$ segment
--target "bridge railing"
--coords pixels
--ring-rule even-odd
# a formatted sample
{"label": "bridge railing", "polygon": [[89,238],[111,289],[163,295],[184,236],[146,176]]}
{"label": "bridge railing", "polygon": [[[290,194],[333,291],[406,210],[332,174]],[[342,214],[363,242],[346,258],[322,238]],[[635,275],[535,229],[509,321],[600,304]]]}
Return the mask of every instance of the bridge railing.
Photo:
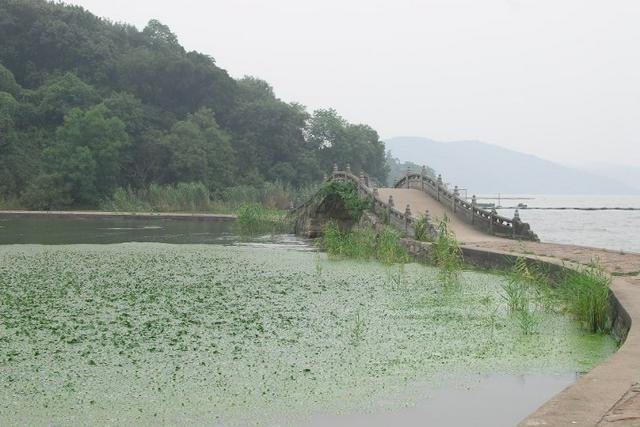
{"label": "bridge railing", "polygon": [[386,202],[380,197],[376,188],[376,181],[371,177],[362,173],[358,176],[353,174],[348,164],[345,171],[338,170],[337,165],[334,165],[333,171],[331,175],[327,177],[327,181],[337,180],[338,181],[350,181],[356,184],[357,189],[360,196],[372,198],[373,204],[372,209],[377,216],[385,218],[391,225],[404,231],[409,235],[413,236],[415,233],[414,223],[415,219],[412,214],[408,205],[404,210],[396,209],[392,198]]}
{"label": "bridge railing", "polygon": [[451,210],[455,216],[478,229],[489,234],[507,238],[535,241],[539,240],[536,234],[531,231],[529,224],[523,223],[520,219],[518,209],[512,219],[500,215],[494,210],[488,210],[478,207],[475,194],[470,202],[460,198],[457,185],[452,192],[444,185],[441,175],[436,178],[427,175],[424,169],[419,173],[408,172],[396,182],[395,188],[408,188],[417,189],[425,192]]}
{"label": "bridge railing", "polygon": [[[427,175],[424,170],[420,173],[408,173],[396,182],[395,187],[417,189],[425,192],[451,210],[455,216],[478,229],[492,235],[508,238],[537,241],[537,236],[530,229],[529,224],[521,222],[517,209],[513,220],[496,214],[495,210],[490,211],[477,207],[475,195],[470,203],[459,197],[457,186],[452,192],[443,184],[441,176],[435,178]],[[415,222],[421,216],[415,216],[408,204],[403,210],[395,206],[392,196],[387,200],[383,200],[379,195],[372,178],[362,173],[358,176],[353,173],[348,164],[345,170],[339,170],[335,164],[332,172],[325,181],[349,181],[354,183],[360,196],[372,198],[373,202],[372,210],[380,217],[385,218],[388,223],[404,231],[412,237],[415,233]],[[294,212],[306,208],[311,200],[294,209]],[[428,224],[435,234],[435,230],[429,221],[428,212],[426,212]]]}

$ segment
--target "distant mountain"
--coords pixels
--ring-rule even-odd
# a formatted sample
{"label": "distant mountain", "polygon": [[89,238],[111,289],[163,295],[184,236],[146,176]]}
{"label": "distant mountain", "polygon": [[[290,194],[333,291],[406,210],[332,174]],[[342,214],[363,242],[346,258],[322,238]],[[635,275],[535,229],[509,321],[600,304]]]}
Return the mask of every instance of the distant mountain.
{"label": "distant mountain", "polygon": [[396,157],[402,161],[408,161],[429,166],[443,175],[443,181],[468,189],[469,194],[587,194],[639,194],[638,189],[616,180],[581,170],[571,168],[533,156],[478,141],[463,141],[441,142],[419,137],[396,137],[385,141],[387,149]]}

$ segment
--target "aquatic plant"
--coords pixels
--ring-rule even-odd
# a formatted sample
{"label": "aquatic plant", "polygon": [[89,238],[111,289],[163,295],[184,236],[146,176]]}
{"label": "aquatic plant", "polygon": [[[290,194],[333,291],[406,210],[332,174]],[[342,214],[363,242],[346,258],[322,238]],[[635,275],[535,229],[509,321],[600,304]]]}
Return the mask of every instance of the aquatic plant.
{"label": "aquatic plant", "polygon": [[402,263],[409,262],[411,258],[407,250],[400,243],[400,233],[389,227],[385,227],[378,232],[369,226],[361,226],[348,231],[342,231],[335,222],[329,221],[323,229],[323,234],[319,242],[321,248],[332,256],[360,259],[374,259],[382,262],[388,265],[395,263]]}
{"label": "aquatic plant", "polygon": [[394,268],[393,266],[389,266],[387,270],[387,276],[388,282],[391,286],[392,289],[400,289],[407,284],[407,280],[405,272],[404,264],[399,264]]}
{"label": "aquatic plant", "polygon": [[239,208],[236,213],[237,217],[237,224],[241,233],[249,234],[268,233],[281,233],[290,232],[292,227],[284,212],[265,208],[262,204],[253,203],[244,205]]}
{"label": "aquatic plant", "polygon": [[200,181],[190,183],[179,183],[175,185],[166,185],[152,184],[148,187],[136,189],[130,187],[118,188],[113,192],[112,196],[100,204],[101,210],[129,212],[202,212],[233,213],[241,207],[250,204],[259,204],[270,210],[282,210],[289,209],[292,204],[298,204],[302,200],[307,200],[313,192],[317,190],[318,186],[310,185],[297,188],[277,182],[263,182],[259,186],[241,185],[226,188],[216,191],[211,191]]}
{"label": "aquatic plant", "polygon": [[325,183],[319,189],[318,194],[320,197],[329,198],[336,198],[340,200],[346,210],[355,222],[359,221],[364,212],[372,207],[372,198],[360,197],[356,184],[350,181],[337,181],[333,180]]}
{"label": "aquatic plant", "polygon": [[351,332],[351,343],[356,346],[363,338],[364,333],[365,325],[364,319],[362,317],[359,308],[356,312],[354,322],[353,328]]}
{"label": "aquatic plant", "polygon": [[462,268],[462,252],[456,239],[455,234],[449,227],[449,220],[446,213],[443,218],[439,220],[437,228],[438,229],[437,236],[431,246],[431,256],[434,264],[439,270],[439,277],[442,282],[449,285],[459,283],[459,275]]}
{"label": "aquatic plant", "polygon": [[413,223],[414,229],[414,238],[419,241],[433,241],[434,239],[433,234],[432,236],[430,224],[426,215],[422,215]]}
{"label": "aquatic plant", "polygon": [[521,332],[525,335],[529,335],[535,332],[539,321],[538,311],[543,310],[550,311],[556,301],[552,300],[548,276],[541,267],[534,265],[529,265],[524,257],[517,257],[510,270],[505,275],[505,282],[501,285],[503,292],[502,297],[506,302],[510,313],[517,319]]}
{"label": "aquatic plant", "polygon": [[588,331],[605,333],[610,330],[610,315],[611,307],[609,289],[611,279],[608,275],[596,262],[592,262],[588,267],[581,271],[570,271],[561,283],[559,288],[561,296],[566,304],[568,311],[574,315]]}
{"label": "aquatic plant", "polygon": [[187,418],[199,424],[217,423],[227,425],[272,425],[295,424],[308,413],[354,411],[381,400],[399,406],[406,404],[406,390],[412,384],[445,385],[458,376],[476,373],[576,372],[589,370],[616,349],[614,340],[605,335],[581,334],[572,317],[553,312],[538,314],[544,332],[522,340],[511,332],[519,320],[506,314],[499,296],[501,277],[477,272],[464,272],[464,292],[447,293],[437,280],[438,269],[413,263],[402,266],[402,287],[390,288],[386,274],[391,267],[375,262],[343,259],[338,262],[324,262],[321,282],[316,274],[317,253],[272,248],[262,249],[234,246],[127,243],[112,245],[51,246],[23,245],[0,246],[0,425],[68,424],[71,416],[75,424],[156,425]]}

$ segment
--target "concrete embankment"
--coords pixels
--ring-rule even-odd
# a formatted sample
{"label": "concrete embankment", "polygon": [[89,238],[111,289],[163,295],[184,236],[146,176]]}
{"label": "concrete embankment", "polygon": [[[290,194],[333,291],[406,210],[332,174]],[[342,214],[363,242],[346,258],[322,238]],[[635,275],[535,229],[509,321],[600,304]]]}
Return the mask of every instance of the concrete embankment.
{"label": "concrete embankment", "polygon": [[126,212],[85,211],[35,211],[13,210],[0,211],[0,218],[64,218],[87,219],[103,219],[160,220],[177,220],[220,221],[235,221],[236,215],[220,214],[198,213],[148,213]]}
{"label": "concrete embankment", "polygon": [[[548,401],[519,424],[524,427],[539,426],[640,426],[640,326],[640,254],[616,252],[601,249],[567,245],[527,242],[495,241],[477,242],[461,246],[466,263],[485,268],[509,268],[517,257],[523,257],[532,263],[542,263],[549,267],[551,275],[558,273],[565,269],[579,269],[594,260],[612,276],[611,291],[613,322],[613,331],[623,342],[618,351],[576,382]],[[405,238],[403,243],[417,259],[425,259],[429,254],[429,244]]]}

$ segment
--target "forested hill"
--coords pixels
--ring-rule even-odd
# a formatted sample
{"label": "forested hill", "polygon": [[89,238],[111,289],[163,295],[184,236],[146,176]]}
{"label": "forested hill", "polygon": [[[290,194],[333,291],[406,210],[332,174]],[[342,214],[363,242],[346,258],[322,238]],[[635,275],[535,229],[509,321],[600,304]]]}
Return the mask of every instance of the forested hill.
{"label": "forested hill", "polygon": [[185,50],[167,26],[152,19],[142,31],[130,25],[111,22],[97,17],[80,7],[37,0],[0,0],[0,198],[12,198],[32,208],[90,207],[109,197],[117,187],[142,188],[154,183],[203,182],[213,195],[227,187],[277,181],[296,187],[320,180],[335,161],[350,162],[355,172],[364,169],[381,180],[386,178],[384,145],[372,127],[347,123],[333,109],[308,112],[303,106],[280,101],[266,82],[251,77],[235,80],[208,55]]}

